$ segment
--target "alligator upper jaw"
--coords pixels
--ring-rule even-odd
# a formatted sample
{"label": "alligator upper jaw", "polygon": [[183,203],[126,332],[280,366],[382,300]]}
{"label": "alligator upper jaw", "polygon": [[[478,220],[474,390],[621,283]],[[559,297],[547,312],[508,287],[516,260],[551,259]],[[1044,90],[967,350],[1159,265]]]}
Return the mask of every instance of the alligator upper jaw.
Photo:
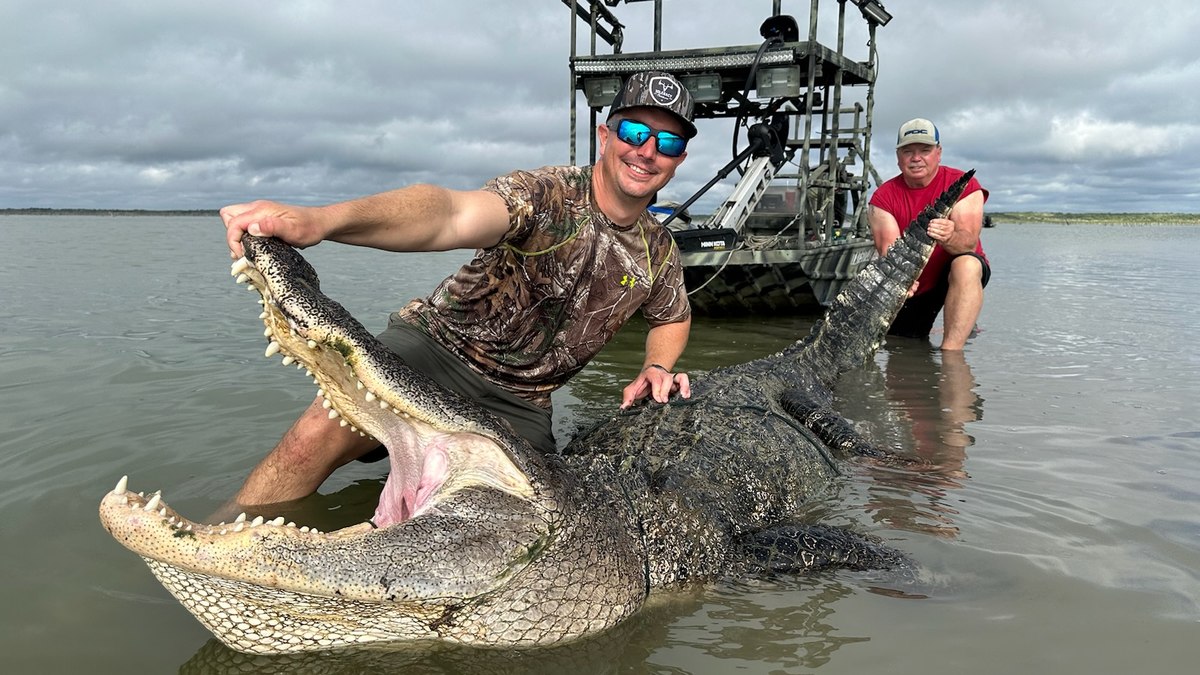
{"label": "alligator upper jaw", "polygon": [[232,274],[262,295],[264,334],[269,341],[266,357],[283,354],[283,364],[306,370],[317,386],[329,416],[353,433],[372,437],[388,448],[391,468],[373,523],[380,527],[402,521],[420,512],[445,481],[481,483],[529,500],[534,492],[527,473],[536,460],[526,443],[475,404],[454,395],[412,369],[380,343],[340,305],[321,293],[316,272],[294,249],[275,239],[246,236],[243,241],[247,257],[233,263]]}

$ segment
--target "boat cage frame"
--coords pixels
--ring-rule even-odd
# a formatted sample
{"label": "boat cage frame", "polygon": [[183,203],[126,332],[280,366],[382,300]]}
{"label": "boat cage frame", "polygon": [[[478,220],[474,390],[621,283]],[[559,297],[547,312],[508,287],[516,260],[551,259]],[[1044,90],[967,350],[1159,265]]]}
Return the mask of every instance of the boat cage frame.
{"label": "boat cage frame", "polygon": [[[773,0],[772,12],[762,26],[763,44],[676,50],[662,50],[663,0],[560,0],[572,10],[570,37],[570,162],[577,163],[578,99],[582,93],[590,129],[596,128],[601,110],[609,105],[623,78],[641,70],[662,70],[675,76],[694,94],[696,119],[732,118],[736,121],[731,151],[736,160],[742,127],[786,119],[787,132],[782,144],[788,165],[774,167],[782,172],[767,176],[758,189],[758,198],[772,181],[793,180],[799,240],[830,243],[839,237],[869,235],[865,217],[866,196],[871,180],[882,182],[870,159],[872,116],[877,65],[876,29],[892,18],[876,0],[838,0],[837,43],[834,49],[817,42],[819,0],[810,0],[807,38],[801,40],[796,20],[782,13],[781,0]],[[609,8],[622,3],[654,1],[653,50],[646,52],[625,52],[624,26]],[[845,54],[846,2],[857,6],[867,24],[868,36],[866,61],[850,59]],[[752,202],[744,213],[723,215],[732,222],[709,221],[709,227],[733,226],[738,230],[755,209]],[[587,26],[588,53],[578,55],[580,22]],[[865,88],[865,95],[847,104],[849,87]],[[595,134],[589,136],[589,163],[597,158]],[[744,175],[750,163],[736,167]],[[599,53],[603,42],[610,53]]]}

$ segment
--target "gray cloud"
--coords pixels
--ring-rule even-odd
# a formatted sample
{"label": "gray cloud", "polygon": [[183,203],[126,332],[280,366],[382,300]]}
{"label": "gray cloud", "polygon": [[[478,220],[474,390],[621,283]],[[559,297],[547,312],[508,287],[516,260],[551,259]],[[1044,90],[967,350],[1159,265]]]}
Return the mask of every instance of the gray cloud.
{"label": "gray cloud", "polygon": [[[466,189],[511,169],[568,160],[568,8],[557,0],[434,2],[165,3],[9,0],[0,10],[0,200],[0,207],[210,208],[259,197],[306,203],[336,201],[421,180]],[[1200,138],[1200,51],[1192,46],[1200,26],[1200,12],[1188,1],[1156,0],[1131,7],[1078,1],[982,0],[965,6],[932,0],[890,1],[895,21],[879,30],[880,69],[873,154],[883,177],[895,173],[890,140],[897,125],[911,116],[931,117],[942,129],[947,164],[978,167],[996,210],[1197,211]],[[665,0],[665,48],[758,44],[758,26],[770,11],[769,1]],[[701,186],[731,156],[729,123],[706,122],[671,190],[680,200]],[[627,51],[649,49],[652,2],[615,7],[627,27]],[[865,60],[866,32],[851,7],[846,52]],[[837,3],[825,1],[821,39],[831,44]],[[790,0],[782,6],[804,19],[809,3]],[[580,132],[580,154],[586,160],[586,133]]]}

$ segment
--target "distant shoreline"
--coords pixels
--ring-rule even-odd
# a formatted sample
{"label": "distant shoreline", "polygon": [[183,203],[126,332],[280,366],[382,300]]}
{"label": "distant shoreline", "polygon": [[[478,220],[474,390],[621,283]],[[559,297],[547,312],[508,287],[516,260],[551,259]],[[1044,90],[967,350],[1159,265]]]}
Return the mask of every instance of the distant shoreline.
{"label": "distant shoreline", "polygon": [[987,212],[993,223],[1039,223],[1062,224],[1200,224],[1200,213],[1171,213],[1157,212],[1135,213],[1101,213],[1025,212]]}
{"label": "distant shoreline", "polygon": [[[1200,224],[1200,213],[1164,213],[1160,212],[1122,213],[1009,212],[987,212],[993,223],[1112,224]],[[0,208],[0,215],[47,216],[79,215],[94,216],[183,216],[219,217],[217,209],[173,210],[126,209],[22,208]]]}

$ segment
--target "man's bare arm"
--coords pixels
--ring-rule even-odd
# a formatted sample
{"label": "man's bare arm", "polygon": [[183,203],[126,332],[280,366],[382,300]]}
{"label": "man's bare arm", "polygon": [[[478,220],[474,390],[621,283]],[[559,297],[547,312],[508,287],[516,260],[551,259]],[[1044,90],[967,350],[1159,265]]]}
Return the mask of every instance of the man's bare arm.
{"label": "man's bare arm", "polygon": [[241,236],[246,232],[261,236],[274,236],[298,247],[310,246],[325,240],[396,251],[426,251],[489,247],[499,242],[509,227],[509,215],[504,201],[497,195],[482,190],[457,191],[430,185],[416,185],[322,207],[304,207],[261,201],[227,206],[219,212],[226,228],[227,243],[233,257],[241,257]]}
{"label": "man's bare arm", "polygon": [[894,216],[889,212],[873,205],[867,205],[868,220],[876,250],[882,257],[900,235],[899,226]]}
{"label": "man's bare arm", "polygon": [[956,255],[975,251],[978,245],[982,225],[985,199],[982,191],[976,191],[958,201],[952,210],[949,219],[954,222],[954,230],[947,240],[940,243],[948,252]]}

